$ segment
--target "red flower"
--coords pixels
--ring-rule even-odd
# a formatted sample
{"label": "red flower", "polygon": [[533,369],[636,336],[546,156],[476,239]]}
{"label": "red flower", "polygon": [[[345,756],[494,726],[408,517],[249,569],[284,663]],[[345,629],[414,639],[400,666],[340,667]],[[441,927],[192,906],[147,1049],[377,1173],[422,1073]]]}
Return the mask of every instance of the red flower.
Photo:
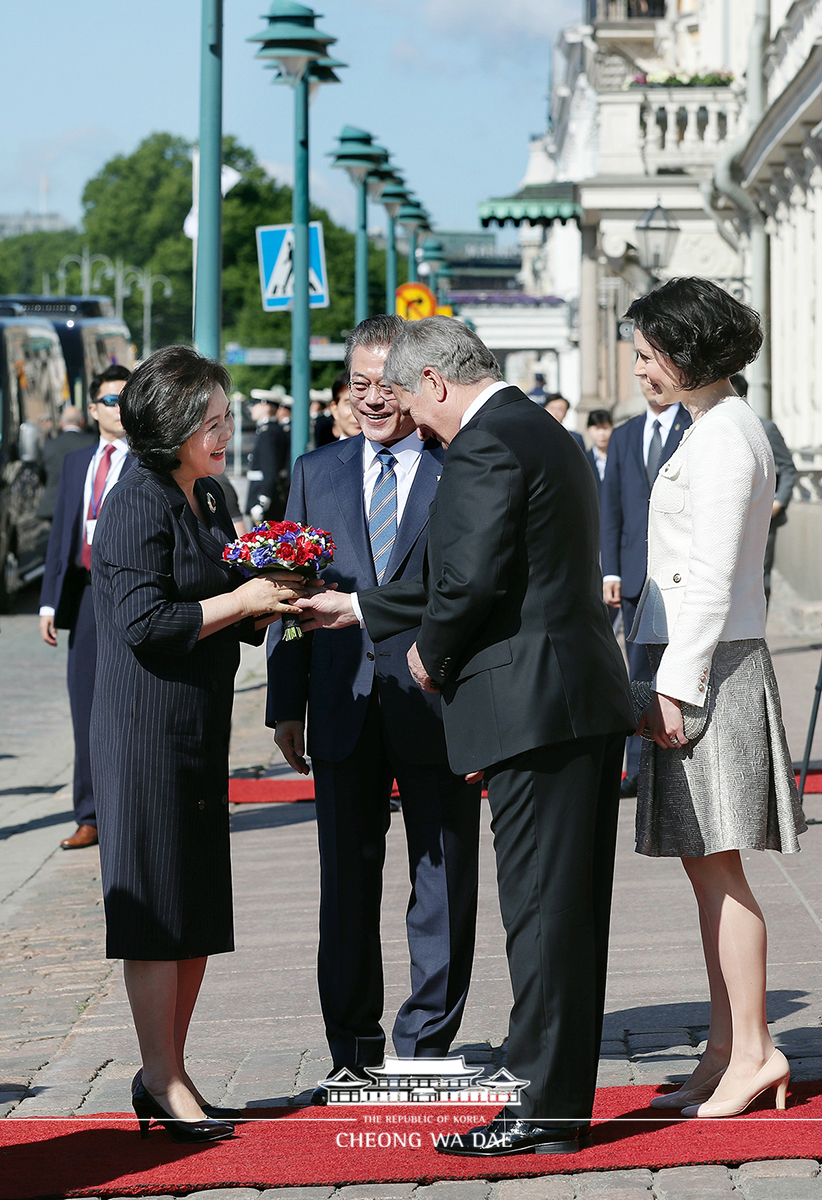
{"label": "red flower", "polygon": [[277,549],[277,556],[284,562],[291,562],[297,560],[297,554],[294,547],[288,543],[282,543]]}

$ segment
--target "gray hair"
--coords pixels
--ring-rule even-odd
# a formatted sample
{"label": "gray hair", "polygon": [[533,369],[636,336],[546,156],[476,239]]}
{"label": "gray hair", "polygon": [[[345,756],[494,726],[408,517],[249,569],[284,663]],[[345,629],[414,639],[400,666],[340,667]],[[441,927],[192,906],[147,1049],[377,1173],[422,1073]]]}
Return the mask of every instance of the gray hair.
{"label": "gray hair", "polygon": [[405,327],[405,322],[400,316],[382,314],[366,318],[348,333],[345,344],[345,369],[347,376],[350,376],[352,355],[355,349],[360,346],[370,350],[389,347],[397,335]]}
{"label": "gray hair", "polygon": [[494,355],[471,329],[461,321],[444,316],[434,316],[403,323],[403,328],[392,341],[384,372],[384,381],[413,394],[419,393],[425,367],[434,367],[444,379],[456,384],[470,385],[487,378],[497,381],[503,380],[502,372]]}

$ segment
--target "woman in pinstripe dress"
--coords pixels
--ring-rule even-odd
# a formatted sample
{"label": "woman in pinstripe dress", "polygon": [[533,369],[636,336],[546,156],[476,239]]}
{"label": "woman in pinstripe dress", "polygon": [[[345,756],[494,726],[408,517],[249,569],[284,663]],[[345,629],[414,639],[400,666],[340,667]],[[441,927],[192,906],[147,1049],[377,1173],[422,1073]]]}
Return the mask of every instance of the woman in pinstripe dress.
{"label": "woman in pinstripe dress", "polygon": [[241,639],[260,644],[265,626],[287,611],[300,589],[261,578],[245,581],[222,560],[222,550],[235,535],[222,493],[212,476],[221,474],[233,429],[224,368],[182,345],[158,351],[136,370],[121,398],[121,418],[138,465],[111,492],[92,540],[92,580],[99,648],[91,731],[94,786],[97,800],[108,956],[121,958],[143,1064],[135,1080],[133,1102],[145,1135],[150,1117],[164,1120],[175,1140],[211,1140],[231,1134],[232,1124],[203,1118],[231,1116],[206,1104],[183,1064],[185,1039],[209,955],[234,949],[228,818],[228,751],[234,680]]}

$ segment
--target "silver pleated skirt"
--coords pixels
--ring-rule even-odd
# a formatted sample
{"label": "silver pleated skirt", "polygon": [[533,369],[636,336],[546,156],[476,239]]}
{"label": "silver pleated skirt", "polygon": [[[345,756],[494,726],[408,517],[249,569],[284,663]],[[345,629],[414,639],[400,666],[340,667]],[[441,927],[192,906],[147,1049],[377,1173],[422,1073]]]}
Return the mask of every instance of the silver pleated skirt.
{"label": "silver pleated skirt", "polygon": [[[651,856],[699,857],[734,849],[771,849],[790,854],[799,850],[798,835],[806,829],[782,720],[778,689],[769,652],[763,639],[718,643],[712,659],[708,718],[702,737],[680,749],[662,750],[654,742],[643,741],[640,765],[636,825],[636,852]],[[651,644],[648,649],[654,671],[666,647]]]}

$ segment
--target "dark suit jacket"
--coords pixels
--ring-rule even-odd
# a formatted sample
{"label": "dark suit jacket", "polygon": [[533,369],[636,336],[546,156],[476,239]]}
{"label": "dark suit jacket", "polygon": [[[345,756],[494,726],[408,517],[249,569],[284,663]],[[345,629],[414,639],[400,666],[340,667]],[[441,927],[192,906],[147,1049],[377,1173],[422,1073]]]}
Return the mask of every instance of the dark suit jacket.
{"label": "dark suit jacket", "polygon": [[782,509],[772,521],[772,527],[779,527],[788,522],[786,510],[791,501],[793,488],[798,474],[791,454],[777,425],[771,419],[763,419],[762,423],[773,453],[777,475],[775,499],[782,505]]}
{"label": "dark suit jacket", "polygon": [[585,453],[593,473],[596,486],[598,499],[601,501],[602,491],[604,482],[600,477],[599,471],[593,449],[588,449]]}
{"label": "dark suit jacket", "polygon": [[[40,605],[55,608],[55,627],[69,629],[73,627],[85,578],[77,565],[82,532],[85,477],[100,440],[96,438],[92,445],[70,453],[65,457],[60,474],[40,596]],[[130,469],[136,460],[128,453],[121,469],[120,480]]]}
{"label": "dark suit jacket", "polygon": [[[626,672],[601,595],[596,490],[583,454],[557,423],[515,387],[496,392],[451,442],[430,517],[427,582],[422,596],[423,612],[417,644],[424,666],[441,689],[450,766],[457,773],[473,771],[549,743],[626,731],[634,726]],[[360,594],[368,631],[378,640],[407,623],[420,606],[420,585],[398,584]]]}
{"label": "dark suit jacket", "polygon": [[[402,631],[376,648],[366,632],[355,626],[337,632],[319,630],[299,640],[282,642],[280,622],[269,629],[267,725],[288,719],[303,720],[308,705],[308,754],[329,761],[339,761],[351,754],[361,733],[373,687],[377,686],[393,750],[404,761],[443,765],[447,760],[438,696],[422,694],[411,678],[405,658],[415,633]],[[337,547],[333,564],[323,572],[323,578],[348,592],[377,586],[363,501],[363,436],[359,435],[320,448],[296,460],[286,515],[287,519],[324,528],[332,534]],[[387,567],[385,581],[418,577],[424,560],[429,508],[442,470],[443,450],[435,444],[423,450]]]}
{"label": "dark suit jacket", "polygon": [[45,474],[45,485],[39,501],[36,516],[51,519],[54,513],[59,478],[63,461],[69,453],[92,446],[96,447],[99,440],[95,434],[78,430],[67,430],[60,433],[57,437],[48,439],[44,445],[42,466]]}
{"label": "dark suit jacket", "polygon": [[[643,436],[645,417],[643,413],[615,429],[609,442],[606,470],[600,500],[602,574],[620,576],[622,595],[627,598],[639,597],[646,577],[648,519],[650,492],[643,456]],[[683,433],[691,424],[690,414],[681,406],[664,446],[660,466],[666,462],[680,443]]]}
{"label": "dark suit jacket", "polygon": [[269,500],[274,500],[282,486],[282,476],[287,471],[290,440],[287,433],[277,422],[272,420],[258,429],[249,459],[249,470],[262,472],[262,479],[250,480],[246,503],[246,512],[250,512],[251,508],[256,504],[260,495],[268,496]]}

